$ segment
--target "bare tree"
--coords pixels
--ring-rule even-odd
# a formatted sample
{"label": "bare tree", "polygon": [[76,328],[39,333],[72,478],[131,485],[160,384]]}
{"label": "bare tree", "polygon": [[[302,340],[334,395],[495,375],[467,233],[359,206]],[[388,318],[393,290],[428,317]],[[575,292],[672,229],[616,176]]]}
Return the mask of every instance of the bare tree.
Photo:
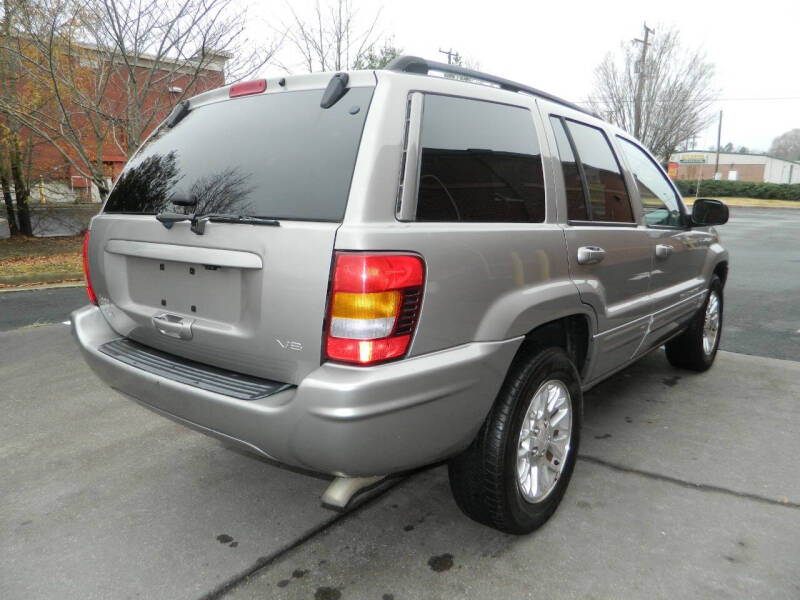
{"label": "bare tree", "polygon": [[[645,61],[641,64],[641,49],[632,43],[624,44],[618,55],[608,54],[596,69],[594,90],[588,101],[594,111],[637,137],[657,156],[665,161],[683,143],[704,130],[714,120],[710,110],[716,91],[713,86],[714,68],[700,49],[686,50],[681,45],[678,31],[657,29],[655,36],[649,38]],[[638,132],[636,126],[637,90],[641,95],[641,111]]]}
{"label": "bare tree", "polygon": [[779,158],[795,161],[800,161],[800,129],[796,128],[786,132],[773,140],[769,150],[769,154]]}
{"label": "bare tree", "polygon": [[359,10],[355,9],[351,0],[325,0],[323,5],[318,0],[310,16],[301,15],[291,5],[292,21],[288,26],[286,35],[291,47],[301,56],[303,68],[310,72],[348,70],[354,68],[361,68],[371,62],[371,58],[379,61],[380,54],[376,55],[376,46],[381,36],[379,28],[380,9],[372,16],[362,21]]}
{"label": "bare tree", "polygon": [[[246,38],[247,15],[234,0],[37,0],[20,4],[18,31],[5,39],[5,49],[17,58],[26,77],[51,93],[52,99],[48,105],[35,110],[2,99],[0,108],[13,112],[22,124],[53,146],[73,169],[94,183],[103,200],[108,192],[108,173],[104,167],[104,154],[112,150],[127,158],[135,152],[145,137],[175,104],[196,91],[249,76],[271,59],[280,40],[252,45]],[[209,82],[215,70],[220,80]]]}
{"label": "bare tree", "polygon": [[16,213],[11,192],[11,187],[8,169],[6,165],[7,158],[7,154],[4,149],[0,149],[0,189],[2,193],[10,235],[15,237],[19,232],[19,228],[17,221]]}
{"label": "bare tree", "polygon": [[[12,236],[19,234],[31,236],[33,232],[28,203],[30,192],[30,165],[32,142],[30,131],[26,137],[22,131],[22,124],[15,112],[5,109],[6,104],[23,104],[34,107],[40,101],[23,82],[23,76],[18,56],[6,48],[4,44],[0,44],[0,98],[5,99],[0,104],[0,185],[6,210],[9,231]],[[22,7],[18,0],[2,0],[2,20],[0,20],[0,40],[6,40],[11,36],[13,15],[19,12]],[[11,193],[13,182],[14,198]]]}

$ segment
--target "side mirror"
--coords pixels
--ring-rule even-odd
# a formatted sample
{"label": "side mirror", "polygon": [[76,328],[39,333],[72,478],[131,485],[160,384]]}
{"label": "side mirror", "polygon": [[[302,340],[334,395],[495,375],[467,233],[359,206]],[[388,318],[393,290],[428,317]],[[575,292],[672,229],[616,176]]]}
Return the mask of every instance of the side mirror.
{"label": "side mirror", "polygon": [[693,226],[712,226],[725,224],[729,219],[729,210],[726,204],[718,200],[706,198],[697,198],[693,205],[691,218]]}

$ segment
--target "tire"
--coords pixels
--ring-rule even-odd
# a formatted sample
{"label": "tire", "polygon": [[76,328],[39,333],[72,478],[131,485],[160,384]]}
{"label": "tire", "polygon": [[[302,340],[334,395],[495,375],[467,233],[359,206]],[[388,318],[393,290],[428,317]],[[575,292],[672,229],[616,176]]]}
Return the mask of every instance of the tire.
{"label": "tire", "polygon": [[[525,535],[543,525],[554,512],[564,494],[573,470],[579,446],[583,404],[579,373],[562,348],[549,348],[515,359],[493,407],[476,438],[467,450],[450,461],[448,468],[451,489],[457,505],[469,517],[478,522],[508,533]],[[517,453],[523,443],[531,451],[545,452],[528,460],[549,463],[553,469],[561,467],[557,475],[546,467],[537,467],[537,475],[544,468],[554,481],[553,486],[538,499],[531,497],[531,478],[525,478],[526,484],[518,483],[518,475],[525,473],[523,461],[518,468]],[[543,422],[537,419],[536,423],[547,425],[534,430],[527,412],[535,400],[538,407],[543,397],[538,392],[549,391],[551,402],[557,402],[556,395],[568,404],[569,417],[562,415],[563,403]],[[568,437],[560,462],[553,444],[562,444],[564,434]],[[523,424],[529,434],[535,431],[539,435],[521,440]],[[550,417],[561,418],[557,425],[548,425]],[[568,417],[570,426],[568,433],[564,433]],[[546,485],[542,485],[541,493],[545,491]]]}
{"label": "tire", "polygon": [[[675,367],[701,372],[709,369],[714,362],[720,342],[723,319],[723,288],[720,278],[714,275],[710,283],[708,296],[702,307],[692,319],[687,328],[682,334],[665,344],[667,360]],[[709,308],[713,312],[715,297],[717,317],[714,342],[703,344],[707,333],[711,333],[706,329],[707,317],[713,320],[713,316],[709,315]]]}

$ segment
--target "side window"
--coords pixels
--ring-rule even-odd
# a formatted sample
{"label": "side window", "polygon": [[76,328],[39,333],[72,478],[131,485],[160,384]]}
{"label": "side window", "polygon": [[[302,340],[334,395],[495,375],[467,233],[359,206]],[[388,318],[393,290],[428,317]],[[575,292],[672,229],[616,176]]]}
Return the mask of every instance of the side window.
{"label": "side window", "polygon": [[596,221],[633,223],[634,220],[629,199],[622,174],[612,149],[604,133],[598,128],[567,120],[567,125],[584,172],[590,198],[591,218]]}
{"label": "side window", "polygon": [[545,198],[541,154],[531,114],[527,109],[474,100],[429,94],[425,96],[420,144],[421,158],[416,217],[417,221],[506,222],[542,222],[545,217]]}
{"label": "side window", "polygon": [[588,220],[586,201],[579,168],[561,120],[557,117],[551,117],[551,123],[555,136],[563,173],[566,193],[568,219],[582,221]]}
{"label": "side window", "polygon": [[639,191],[644,213],[644,222],[649,225],[662,225],[677,226],[681,225],[681,214],[679,200],[668,180],[647,154],[640,147],[625,139],[618,136],[625,157],[634,175]]}

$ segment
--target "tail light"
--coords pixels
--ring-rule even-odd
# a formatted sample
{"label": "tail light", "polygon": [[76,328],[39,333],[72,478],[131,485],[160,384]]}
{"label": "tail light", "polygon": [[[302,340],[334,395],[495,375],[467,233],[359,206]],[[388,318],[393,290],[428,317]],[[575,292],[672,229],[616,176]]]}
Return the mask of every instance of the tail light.
{"label": "tail light", "polygon": [[90,232],[85,233],[83,248],[83,269],[85,277],[87,291],[90,302],[97,306],[98,302],[91,283],[89,268],[88,255]]}
{"label": "tail light", "polygon": [[325,353],[328,360],[367,365],[403,357],[406,353],[417,323],[424,282],[424,262],[419,256],[404,254],[357,253],[337,252],[329,301],[329,317],[325,340]]}

